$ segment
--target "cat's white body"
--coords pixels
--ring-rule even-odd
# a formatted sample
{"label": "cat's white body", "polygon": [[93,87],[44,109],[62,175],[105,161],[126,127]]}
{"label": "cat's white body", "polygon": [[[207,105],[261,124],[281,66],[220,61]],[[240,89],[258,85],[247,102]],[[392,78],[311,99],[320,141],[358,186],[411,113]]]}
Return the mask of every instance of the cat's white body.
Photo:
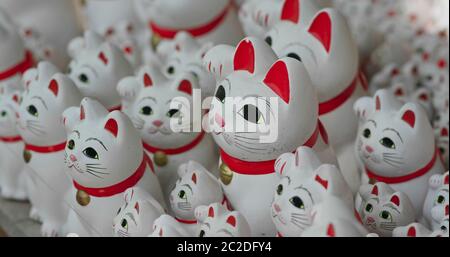
{"label": "cat's white body", "polygon": [[[272,30],[266,34],[266,39],[279,57],[290,57],[303,62],[313,84],[316,88],[320,104],[319,109],[320,118],[329,134],[330,144],[334,149],[346,180],[355,193],[360,185],[360,177],[353,152],[354,136],[357,130],[357,119],[352,113],[353,104],[360,97],[365,95],[367,87],[364,77],[360,71],[358,49],[344,17],[333,9],[323,9],[314,16],[307,26],[300,21],[305,17],[298,18],[298,12],[290,11],[290,15],[286,15],[280,23],[276,24]],[[289,8],[288,4],[283,8]]]}
{"label": "cat's white body", "polygon": [[[98,102],[89,98],[84,98],[79,108],[70,108],[64,114],[66,128],[69,135],[64,159],[69,169],[69,174],[73,180],[73,185],[67,196],[67,200],[72,208],[64,228],[66,233],[75,233],[81,236],[112,236],[111,226],[114,218],[123,203],[124,192],[131,187],[137,186],[148,192],[159,202],[164,206],[163,195],[151,161],[144,152],[139,135],[126,115],[117,111],[108,114],[107,109]],[[121,155],[122,159],[114,158]],[[80,198],[80,191],[84,192]]]}
{"label": "cat's white body", "polygon": [[[225,193],[233,208],[246,217],[251,226],[253,235],[275,235],[275,229],[271,222],[270,213],[266,211],[270,208],[274,188],[278,180],[274,167],[275,159],[283,153],[293,151],[298,147],[305,144],[314,149],[324,163],[336,163],[333,151],[327,144],[327,135],[318,118],[318,104],[315,90],[303,65],[298,61],[288,58],[279,60],[271,48],[262,40],[254,38],[245,38],[235,50],[226,46],[216,46],[205,57],[205,65],[219,77],[215,97],[212,102],[208,120],[214,139],[221,149],[221,179]],[[229,56],[220,54],[225,48],[234,59],[230,66]],[[234,111],[229,113],[228,107],[235,107]],[[255,131],[244,129],[255,127]],[[286,134],[289,130],[297,133]],[[270,111],[264,109],[267,104]]]}
{"label": "cat's white body", "polygon": [[195,234],[190,233],[184,229],[181,225],[176,219],[171,216],[164,214],[154,221],[153,226],[153,232],[148,236],[151,237],[191,237]]}
{"label": "cat's white body", "polygon": [[65,166],[63,162],[66,137],[62,117],[63,111],[68,107],[77,105],[81,99],[81,95],[72,81],[66,76],[60,73],[56,67],[46,62],[41,62],[36,69],[29,69],[23,77],[27,79],[25,84],[26,88],[22,96],[22,100],[17,109],[17,128],[26,145],[23,156],[30,169],[27,189],[32,206],[36,209],[42,220],[42,235],[47,236],[53,236],[58,235],[67,215],[68,207],[63,198],[64,195],[70,187],[70,181],[65,171]]}
{"label": "cat's white body", "polygon": [[449,198],[449,171],[442,175],[438,174],[432,176],[429,180],[429,184],[427,196],[426,196],[423,208],[423,213],[424,223],[429,226],[432,230],[437,230],[440,226],[441,220],[437,218],[442,213],[444,213],[446,208],[448,212]]}

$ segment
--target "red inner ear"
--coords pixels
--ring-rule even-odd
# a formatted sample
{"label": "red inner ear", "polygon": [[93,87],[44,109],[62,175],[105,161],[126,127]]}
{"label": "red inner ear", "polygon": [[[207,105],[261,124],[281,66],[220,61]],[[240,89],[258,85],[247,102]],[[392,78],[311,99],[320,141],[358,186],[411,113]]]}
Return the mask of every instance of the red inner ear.
{"label": "red inner ear", "polygon": [[327,12],[323,12],[319,14],[318,14],[311,24],[309,29],[308,31],[321,42],[325,49],[328,53],[330,52],[332,36],[332,24],[331,19],[328,13]]}
{"label": "red inner ear", "polygon": [[326,189],[328,189],[328,181],[324,179],[323,179],[318,175],[316,175],[315,180],[320,184]]}
{"label": "red inner ear", "polygon": [[193,173],[192,177],[191,178],[195,185],[196,183],[197,185],[197,178],[196,173]]}
{"label": "red inner ear", "polygon": [[424,101],[428,101],[429,98],[427,94],[424,93],[420,95],[419,98],[420,100]]}
{"label": "red inner ear", "polygon": [[283,99],[283,101],[289,104],[290,100],[290,88],[289,75],[286,63],[280,60],[273,65],[267,74],[263,82],[279,96]]}
{"label": "red inner ear", "polygon": [[395,91],[395,95],[398,96],[403,96],[404,94],[403,90],[400,88],[399,88]]}
{"label": "red inner ear", "polygon": [[390,201],[396,205],[396,206],[400,206],[400,198],[396,195],[392,196],[392,197]]}
{"label": "red inner ear", "polygon": [[409,110],[405,112],[402,117],[402,120],[409,124],[413,129],[415,125],[415,118],[416,120],[414,112],[410,110]]}
{"label": "red inner ear", "polygon": [[85,111],[83,105],[81,105],[80,110],[80,120],[84,120],[85,118]]}
{"label": "red inner ear", "polygon": [[381,110],[381,102],[379,96],[376,96],[376,109],[377,111]]}
{"label": "red inner ear", "polygon": [[300,21],[300,1],[298,0],[286,0],[284,3],[282,10],[281,16],[281,20],[290,21],[297,23]]}
{"label": "red inner ear", "polygon": [[159,236],[162,237],[163,235],[163,229],[161,228],[159,232]]}
{"label": "red inner ear", "polygon": [[117,137],[118,133],[118,125],[117,121],[113,119],[109,119],[106,124],[105,127],[106,130],[112,133],[114,137]]}
{"label": "red inner ear", "polygon": [[378,187],[376,186],[374,186],[372,190],[371,194],[374,195],[378,196]]}
{"label": "red inner ear", "polygon": [[407,237],[416,237],[416,231],[415,226],[414,228],[413,226],[409,228],[407,233]]}
{"label": "red inner ear", "polygon": [[146,73],[145,73],[143,77],[144,88],[145,87],[149,87],[153,85],[153,82],[150,76]]}
{"label": "red inner ear", "polygon": [[19,96],[15,94],[14,94],[12,98],[13,101],[17,103],[19,102]]}
{"label": "red inner ear", "polygon": [[98,56],[98,57],[106,66],[108,63],[108,59],[104,53],[102,52],[100,52]]}
{"label": "red inner ear", "polygon": [[335,237],[335,230],[333,224],[329,224],[327,228],[327,236],[330,237]]}
{"label": "red inner ear", "polygon": [[447,63],[444,59],[440,59],[437,64],[438,68],[441,69],[445,69],[447,67]]}
{"label": "red inner ear", "polygon": [[139,215],[140,209],[139,203],[137,203],[136,201],[135,207],[134,207],[138,213]]}
{"label": "red inner ear", "polygon": [[398,73],[400,73],[398,69],[394,68],[391,73],[391,77],[395,77],[396,76],[400,74]]}
{"label": "red inner ear", "polygon": [[192,86],[191,82],[187,80],[182,80],[184,81],[181,81],[178,87],[178,90],[187,94],[192,95]]}
{"label": "red inner ear", "polygon": [[249,72],[253,74],[255,70],[255,52],[254,47],[251,41],[247,39],[244,39],[238,46],[235,53],[234,60],[234,70],[236,71],[240,70],[244,70]]}
{"label": "red inner ear", "polygon": [[49,88],[50,92],[51,90],[55,96],[57,96],[59,91],[59,87],[58,82],[54,79],[52,80],[51,81],[48,88]]}
{"label": "red inner ear", "polygon": [[234,227],[236,226],[236,218],[233,216],[229,216],[226,221],[227,223]]}
{"label": "red inner ear", "polygon": [[444,184],[448,185],[449,183],[449,175],[447,174],[444,179]]}
{"label": "red inner ear", "polygon": [[448,129],[446,128],[442,128],[441,131],[441,136],[446,137],[450,136],[449,135]]}
{"label": "red inner ear", "polygon": [[448,216],[449,214],[449,205],[446,205],[445,208],[445,216]]}
{"label": "red inner ear", "polygon": [[208,217],[209,217],[213,218],[214,216],[214,211],[213,207],[209,207],[208,213]]}

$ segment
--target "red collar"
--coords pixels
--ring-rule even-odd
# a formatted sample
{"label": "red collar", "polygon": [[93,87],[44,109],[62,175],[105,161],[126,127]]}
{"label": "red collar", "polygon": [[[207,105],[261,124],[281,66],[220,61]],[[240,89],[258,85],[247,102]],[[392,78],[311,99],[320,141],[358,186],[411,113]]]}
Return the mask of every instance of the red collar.
{"label": "red collar", "polygon": [[175,221],[176,220],[181,223],[186,224],[192,225],[193,224],[197,224],[197,220],[186,220],[175,217]]}
{"label": "red collar", "polygon": [[186,145],[179,148],[169,149],[165,149],[157,148],[143,142],[143,147],[149,152],[154,154],[155,153],[159,151],[160,151],[168,155],[174,155],[183,153],[189,151],[200,143],[205,135],[205,131],[202,131],[192,142]]}
{"label": "red collar", "polygon": [[21,141],[22,141],[22,140],[21,136],[13,136],[11,137],[0,137],[0,142],[7,143],[15,143]]}
{"label": "red collar", "polygon": [[66,146],[66,142],[63,143],[51,146],[39,146],[27,144],[25,144],[25,150],[26,150],[39,153],[51,153],[58,152],[64,150]]}
{"label": "red collar", "polygon": [[3,80],[7,79],[19,73],[21,74],[23,73],[34,65],[33,55],[30,51],[26,51],[24,60],[23,60],[19,63],[3,71],[0,71],[0,81]]}
{"label": "red collar", "polygon": [[283,237],[283,235],[279,232],[277,232],[277,237]]}
{"label": "red collar", "polygon": [[319,115],[324,115],[329,113],[340,107],[342,105],[352,96],[357,87],[359,81],[361,81],[363,87],[366,91],[367,85],[367,83],[365,77],[362,72],[358,72],[357,74],[349,86],[337,96],[327,101],[323,102],[319,104]]}
{"label": "red collar", "polygon": [[121,193],[125,191],[129,188],[134,187],[140,180],[144,176],[147,166],[148,165],[152,171],[154,171],[152,162],[145,152],[143,155],[143,159],[140,165],[134,173],[129,177],[123,181],[117,184],[108,187],[102,188],[88,188],[81,185],[74,181],[73,182],[75,188],[82,191],[86,192],[88,195],[96,197],[109,197]]}
{"label": "red collar", "polygon": [[110,112],[117,111],[121,111],[122,107],[121,105],[114,107],[108,110]]}
{"label": "red collar", "polygon": [[[241,160],[231,156],[221,149],[220,148],[220,153],[223,164],[224,163],[234,172],[245,175],[265,175],[269,174],[274,173],[274,166],[276,160],[263,161],[257,162],[250,162]],[[320,135],[326,143],[327,140],[327,136],[323,126],[320,121],[319,121],[315,131],[312,135],[306,142],[303,146],[306,146],[312,148],[316,143]]]}
{"label": "red collar", "polygon": [[409,181],[422,176],[429,172],[434,166],[435,163],[439,154],[439,150],[436,149],[434,155],[432,159],[427,165],[420,169],[410,174],[404,176],[396,177],[385,177],[377,175],[366,167],[365,169],[367,174],[370,179],[374,179],[378,182],[383,182],[387,184],[397,184]]}
{"label": "red collar", "polygon": [[225,19],[229,11],[233,5],[232,1],[229,3],[221,13],[209,22],[200,26],[192,28],[176,29],[168,28],[157,25],[154,21],[150,21],[149,25],[152,32],[159,36],[160,38],[167,39],[174,39],[177,33],[181,31],[185,31],[192,35],[193,37],[197,37],[202,36],[210,32],[218,27]]}

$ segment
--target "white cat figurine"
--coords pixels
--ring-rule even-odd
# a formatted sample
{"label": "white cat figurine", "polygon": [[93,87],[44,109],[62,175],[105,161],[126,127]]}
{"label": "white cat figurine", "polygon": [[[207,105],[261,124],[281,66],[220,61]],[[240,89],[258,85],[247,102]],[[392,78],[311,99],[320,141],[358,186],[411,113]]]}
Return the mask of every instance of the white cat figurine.
{"label": "white cat figurine", "polygon": [[430,231],[427,227],[420,223],[413,223],[406,226],[398,227],[393,231],[393,237],[449,237],[448,228],[448,220],[447,218],[446,228],[444,225],[445,231],[440,230],[436,231]]}
{"label": "white cat figurine", "polygon": [[153,226],[153,232],[148,236],[151,237],[192,237],[193,235],[186,231],[175,218],[172,217],[164,214],[154,221]]}
{"label": "white cat figurine", "polygon": [[439,228],[441,220],[434,218],[439,216],[439,213],[443,213],[446,207],[448,209],[449,201],[449,171],[442,175],[438,174],[431,176],[429,180],[428,192],[423,206],[423,216],[427,225],[434,231]]}
{"label": "white cat figurine", "polygon": [[153,163],[144,151],[139,134],[134,128],[128,117],[120,111],[110,112],[97,101],[89,98],[83,98],[80,107],[74,107],[64,111],[64,120],[68,134],[64,157],[65,163],[69,169],[69,174],[73,180],[73,185],[67,195],[67,199],[71,207],[64,230],[68,233],[75,233],[81,236],[112,236],[111,225],[114,217],[121,206],[125,191],[129,188],[136,186],[148,192],[159,202],[164,206],[163,196],[159,182],[153,168]]}

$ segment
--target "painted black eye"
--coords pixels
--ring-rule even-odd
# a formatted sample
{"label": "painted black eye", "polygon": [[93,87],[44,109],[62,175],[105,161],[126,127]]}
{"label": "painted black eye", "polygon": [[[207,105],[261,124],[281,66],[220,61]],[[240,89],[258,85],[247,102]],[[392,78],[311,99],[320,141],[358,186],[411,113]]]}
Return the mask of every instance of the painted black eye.
{"label": "painted black eye", "polygon": [[295,59],[301,62],[302,62],[302,58],[298,55],[295,53],[290,53],[286,56],[294,59]]}
{"label": "painted black eye", "polygon": [[68,143],[67,147],[69,148],[67,149],[73,150],[75,146],[75,144],[74,140],[70,140]]}
{"label": "painted black eye", "polygon": [[86,83],[90,82],[89,81],[89,79],[87,75],[83,73],[81,74],[80,74],[78,78],[81,82]]}
{"label": "painted black eye", "polygon": [[128,223],[126,219],[123,219],[121,223],[122,228],[128,229],[126,228],[128,228]]}
{"label": "painted black eye", "polygon": [[386,220],[389,219],[393,218],[392,217],[390,213],[391,212],[386,211],[382,211],[380,214],[380,217]]}
{"label": "painted black eye", "polygon": [[447,227],[443,225],[443,226],[440,227],[441,231],[445,233],[447,232]]}
{"label": "painted black eye", "polygon": [[446,148],[440,147],[439,148],[440,154],[443,155],[444,155],[446,150],[444,149]]}
{"label": "painted black eye", "polygon": [[90,147],[88,148],[86,148],[83,152],[83,154],[89,158],[94,159],[99,159],[98,153],[92,148]]}
{"label": "painted black eye", "polygon": [[33,116],[38,117],[39,115],[37,108],[33,105],[31,105],[27,107],[27,112]]}
{"label": "painted black eye", "polygon": [[175,73],[175,67],[173,66],[169,66],[167,69],[167,73],[171,75]]}
{"label": "painted black eye", "polygon": [[370,138],[371,134],[371,130],[369,129],[365,129],[363,132],[363,136],[366,138]]}
{"label": "painted black eye", "polygon": [[305,207],[303,202],[301,198],[297,196],[293,197],[289,200],[293,206],[300,209],[304,209]]}
{"label": "painted black eye", "polygon": [[147,106],[143,107],[140,111],[140,112],[143,116],[144,115],[148,116],[153,114],[153,111],[151,107]]}
{"label": "painted black eye", "polygon": [[190,73],[197,79],[199,79],[199,77],[198,73],[197,73],[193,71]]}
{"label": "painted black eye", "polygon": [[381,138],[380,143],[387,148],[391,149],[395,149],[396,147],[393,141],[389,138],[386,137],[382,139]]}
{"label": "painted black eye", "polygon": [[429,75],[430,76],[426,76],[426,80],[429,81],[433,81],[433,76]]}
{"label": "painted black eye", "polygon": [[284,185],[280,184],[277,186],[277,190],[276,191],[278,195],[281,195],[283,192],[283,186]]}
{"label": "painted black eye", "polygon": [[271,39],[273,38],[269,36],[265,38],[265,42],[270,46],[272,46],[273,40]]}
{"label": "painted black eye", "polygon": [[67,73],[70,74],[72,73],[72,68],[70,67],[67,68]]}
{"label": "painted black eye", "polygon": [[244,119],[252,123],[259,124],[263,121],[263,117],[262,114],[256,106],[252,105],[245,105],[243,108],[243,114]]}
{"label": "painted black eye", "polygon": [[217,90],[215,96],[220,102],[225,103],[225,99],[226,95],[224,87],[221,85],[220,85]]}
{"label": "painted black eye", "polygon": [[180,190],[178,194],[179,198],[184,199],[186,199],[186,192],[184,190]]}
{"label": "painted black eye", "polygon": [[172,109],[168,111],[167,116],[170,117],[170,118],[179,116],[180,112],[180,111],[176,109]]}
{"label": "painted black eye", "polygon": [[6,111],[2,111],[1,113],[1,117],[6,117],[7,116],[7,112]]}
{"label": "painted black eye", "polygon": [[437,203],[440,204],[444,203],[445,199],[445,197],[441,195],[439,195],[437,199]]}
{"label": "painted black eye", "polygon": [[205,235],[205,231],[203,230],[201,230],[199,234],[199,237],[204,237]]}
{"label": "painted black eye", "polygon": [[370,213],[370,211],[371,213],[373,209],[373,205],[369,203],[368,203],[365,208],[366,211]]}

